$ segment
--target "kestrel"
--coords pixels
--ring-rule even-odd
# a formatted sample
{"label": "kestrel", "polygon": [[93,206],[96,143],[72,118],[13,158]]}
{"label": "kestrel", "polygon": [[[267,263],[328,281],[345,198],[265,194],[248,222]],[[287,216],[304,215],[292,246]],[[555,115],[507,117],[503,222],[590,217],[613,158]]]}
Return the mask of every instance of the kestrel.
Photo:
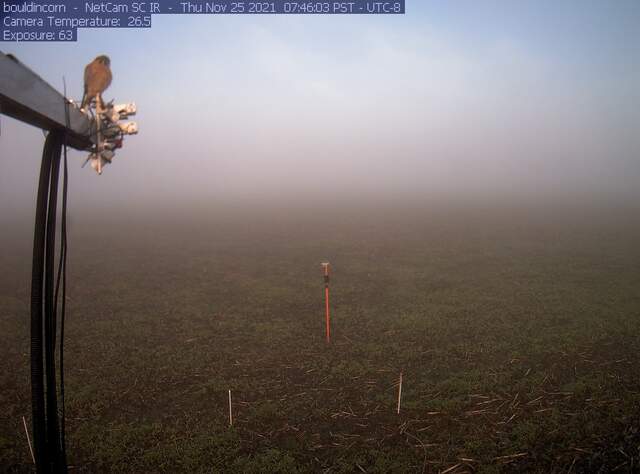
{"label": "kestrel", "polygon": [[100,55],[85,67],[84,76],[84,94],[81,106],[83,108],[90,103],[98,95],[100,100],[102,103],[102,92],[108,88],[112,80],[112,74],[110,68],[110,60],[108,56],[104,55]]}

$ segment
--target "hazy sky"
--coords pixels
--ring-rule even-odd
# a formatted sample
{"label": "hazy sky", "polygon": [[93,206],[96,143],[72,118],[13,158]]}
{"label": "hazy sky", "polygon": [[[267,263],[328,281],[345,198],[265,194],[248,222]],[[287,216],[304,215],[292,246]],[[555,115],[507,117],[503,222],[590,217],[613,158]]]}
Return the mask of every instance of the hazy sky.
{"label": "hazy sky", "polygon": [[[304,198],[319,195],[447,193],[452,196],[480,193],[551,193],[555,191],[629,194],[640,180],[640,4],[638,0],[594,1],[438,1],[408,0],[406,16],[155,16],[151,30],[80,30],[78,44],[0,44],[0,50],[14,54],[61,91],[64,75],[71,96],[81,99],[83,66],[100,53],[111,56],[114,79],[104,98],[138,103],[140,135],[129,138],[100,178],[88,167],[80,170],[85,154],[71,152],[71,204],[78,206],[104,200],[121,206],[186,199],[237,199],[260,196]],[[0,212],[33,208],[43,137],[42,132],[2,116],[0,146]]]}

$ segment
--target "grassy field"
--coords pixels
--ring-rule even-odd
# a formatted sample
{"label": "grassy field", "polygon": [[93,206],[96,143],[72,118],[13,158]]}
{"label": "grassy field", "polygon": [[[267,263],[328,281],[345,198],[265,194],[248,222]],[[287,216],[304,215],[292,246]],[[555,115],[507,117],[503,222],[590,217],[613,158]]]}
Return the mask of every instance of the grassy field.
{"label": "grassy field", "polygon": [[[365,210],[227,211],[204,211],[172,216],[111,217],[100,224],[81,219],[71,223],[66,351],[68,449],[73,472],[237,472],[241,473],[350,472],[637,472],[640,468],[640,229],[636,214],[606,210],[505,208],[395,209],[391,207]],[[28,473],[32,468],[21,417],[30,418],[28,313],[31,235],[16,232],[2,236],[0,292],[0,470]],[[320,261],[332,262],[333,341],[329,347],[324,341],[323,290]],[[404,374],[402,410],[395,413],[399,372]],[[234,427],[228,427],[227,390],[233,391]]]}

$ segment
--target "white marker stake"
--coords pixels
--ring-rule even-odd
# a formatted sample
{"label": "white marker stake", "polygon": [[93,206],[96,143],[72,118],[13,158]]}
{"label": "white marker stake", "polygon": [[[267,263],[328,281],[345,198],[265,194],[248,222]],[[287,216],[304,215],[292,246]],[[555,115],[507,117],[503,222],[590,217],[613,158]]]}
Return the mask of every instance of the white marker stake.
{"label": "white marker stake", "polygon": [[232,400],[231,391],[230,388],[228,392],[229,410],[229,422],[230,426],[233,426],[232,406]]}
{"label": "white marker stake", "polygon": [[23,415],[22,419],[25,431],[27,438],[28,444],[32,459],[34,464],[36,464],[36,463],[32,447],[30,440],[29,434],[25,418]]}
{"label": "white marker stake", "polygon": [[397,414],[401,413],[400,412],[401,401],[402,391],[403,376],[402,372],[400,373],[399,382],[398,398],[397,407]]}

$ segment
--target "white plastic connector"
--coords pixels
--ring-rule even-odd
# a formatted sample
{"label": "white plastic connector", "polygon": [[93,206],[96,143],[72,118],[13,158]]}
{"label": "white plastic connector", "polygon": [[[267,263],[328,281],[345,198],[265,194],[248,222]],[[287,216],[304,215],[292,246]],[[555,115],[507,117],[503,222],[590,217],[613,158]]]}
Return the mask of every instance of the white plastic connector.
{"label": "white plastic connector", "polygon": [[119,123],[118,125],[124,134],[130,135],[137,134],[138,132],[138,127],[136,122],[125,122],[123,123]]}
{"label": "white plastic connector", "polygon": [[137,107],[135,103],[129,103],[125,104],[117,104],[113,106],[114,112],[119,114],[121,118],[125,118],[132,115],[135,115],[137,111]]}
{"label": "white plastic connector", "polygon": [[91,166],[100,176],[102,173],[102,169],[103,165],[107,163],[106,161],[99,157],[94,154],[93,154],[91,158]]}
{"label": "white plastic connector", "polygon": [[137,111],[136,103],[128,103],[126,104],[109,105],[104,111],[103,114],[110,122],[117,122],[125,119],[132,115],[135,115]]}

